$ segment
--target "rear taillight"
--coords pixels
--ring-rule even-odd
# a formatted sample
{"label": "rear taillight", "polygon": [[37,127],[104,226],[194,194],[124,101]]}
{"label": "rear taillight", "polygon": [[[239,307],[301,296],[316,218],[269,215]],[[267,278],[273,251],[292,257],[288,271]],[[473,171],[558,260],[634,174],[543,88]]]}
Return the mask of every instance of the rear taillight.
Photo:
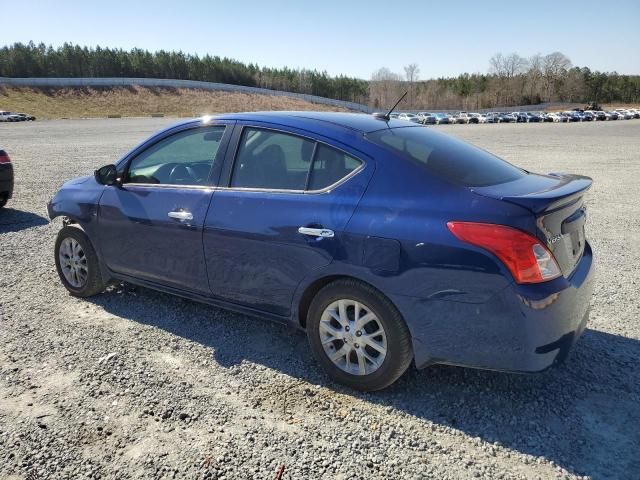
{"label": "rear taillight", "polygon": [[2,150],[0,150],[0,164],[5,163],[11,163],[11,159],[10,158],[6,152]]}
{"label": "rear taillight", "polygon": [[457,222],[453,221],[447,223],[449,230],[460,240],[489,251],[498,257],[510,271],[516,282],[520,284],[544,282],[559,277],[561,272],[555,259],[552,254],[536,237],[514,228],[502,225],[468,222]]}

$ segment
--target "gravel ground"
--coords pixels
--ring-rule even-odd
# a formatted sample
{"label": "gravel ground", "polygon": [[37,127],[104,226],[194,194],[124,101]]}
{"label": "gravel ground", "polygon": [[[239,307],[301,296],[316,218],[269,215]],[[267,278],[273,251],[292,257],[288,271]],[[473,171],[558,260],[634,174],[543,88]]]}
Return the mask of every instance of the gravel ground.
{"label": "gravel ground", "polygon": [[539,375],[525,376],[441,366],[410,372],[388,390],[364,395],[329,383],[309,354],[305,336],[277,325],[147,290],[120,286],[87,301],[70,297],[58,281],[51,252],[60,222],[48,223],[45,204],[64,181],[110,162],[152,132],[172,121],[165,119],[118,119],[0,124],[0,142],[13,157],[17,179],[15,197],[0,214],[0,478],[186,478],[273,479],[280,465],[285,465],[283,479],[544,478],[637,478],[640,474],[640,305],[638,268],[640,264],[640,187],[640,120],[608,123],[442,126],[442,130],[471,141],[527,169],[543,172],[566,171],[591,175],[595,182],[588,199],[590,216],[588,230],[598,264],[598,279],[589,327],[564,366]]}

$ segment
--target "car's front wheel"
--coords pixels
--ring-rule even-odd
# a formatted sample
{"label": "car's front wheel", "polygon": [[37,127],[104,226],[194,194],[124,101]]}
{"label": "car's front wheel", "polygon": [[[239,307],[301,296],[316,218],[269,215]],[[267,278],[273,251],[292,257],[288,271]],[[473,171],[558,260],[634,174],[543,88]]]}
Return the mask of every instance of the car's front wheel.
{"label": "car's front wheel", "polygon": [[102,278],[98,257],[87,235],[79,228],[72,226],[65,226],[59,231],[55,245],[55,260],[57,271],[62,283],[71,294],[78,297],[88,297],[104,291],[105,284]]}
{"label": "car's front wheel", "polygon": [[407,369],[413,358],[412,344],[409,331],[401,315],[392,303],[378,291],[364,283],[349,279],[334,281],[319,291],[311,304],[307,319],[307,333],[313,354],[328,374],[336,381],[358,390],[371,391],[383,389],[397,380]]}

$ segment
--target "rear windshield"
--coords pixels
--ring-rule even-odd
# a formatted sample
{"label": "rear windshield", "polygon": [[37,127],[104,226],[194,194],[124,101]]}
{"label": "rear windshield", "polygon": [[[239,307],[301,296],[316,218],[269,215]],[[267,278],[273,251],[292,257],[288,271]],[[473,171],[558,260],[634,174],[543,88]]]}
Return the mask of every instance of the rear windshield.
{"label": "rear windshield", "polygon": [[512,181],[524,176],[526,172],[483,150],[466,143],[423,127],[403,127],[399,128],[379,130],[366,135],[368,139],[378,144],[421,164],[430,172],[454,183],[470,187],[476,187],[492,185]]}

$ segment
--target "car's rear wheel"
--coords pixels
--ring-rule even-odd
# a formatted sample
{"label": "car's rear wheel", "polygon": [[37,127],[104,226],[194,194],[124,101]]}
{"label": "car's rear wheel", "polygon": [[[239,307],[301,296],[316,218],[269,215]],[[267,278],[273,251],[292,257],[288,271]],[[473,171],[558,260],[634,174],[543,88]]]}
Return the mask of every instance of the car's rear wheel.
{"label": "car's rear wheel", "polygon": [[318,292],[310,306],[307,321],[307,333],[313,354],[328,374],[336,381],[358,390],[371,391],[383,389],[397,380],[407,369],[413,358],[413,354],[410,333],[400,314],[390,301],[375,289],[364,283],[349,279],[334,281]]}
{"label": "car's rear wheel", "polygon": [[6,193],[0,193],[0,208],[4,207],[7,204],[8,200],[8,194]]}
{"label": "car's rear wheel", "polygon": [[102,279],[98,257],[88,237],[81,229],[71,226],[65,226],[60,231],[55,242],[55,261],[57,270],[62,283],[71,294],[78,297],[88,297],[103,291],[106,285]]}

